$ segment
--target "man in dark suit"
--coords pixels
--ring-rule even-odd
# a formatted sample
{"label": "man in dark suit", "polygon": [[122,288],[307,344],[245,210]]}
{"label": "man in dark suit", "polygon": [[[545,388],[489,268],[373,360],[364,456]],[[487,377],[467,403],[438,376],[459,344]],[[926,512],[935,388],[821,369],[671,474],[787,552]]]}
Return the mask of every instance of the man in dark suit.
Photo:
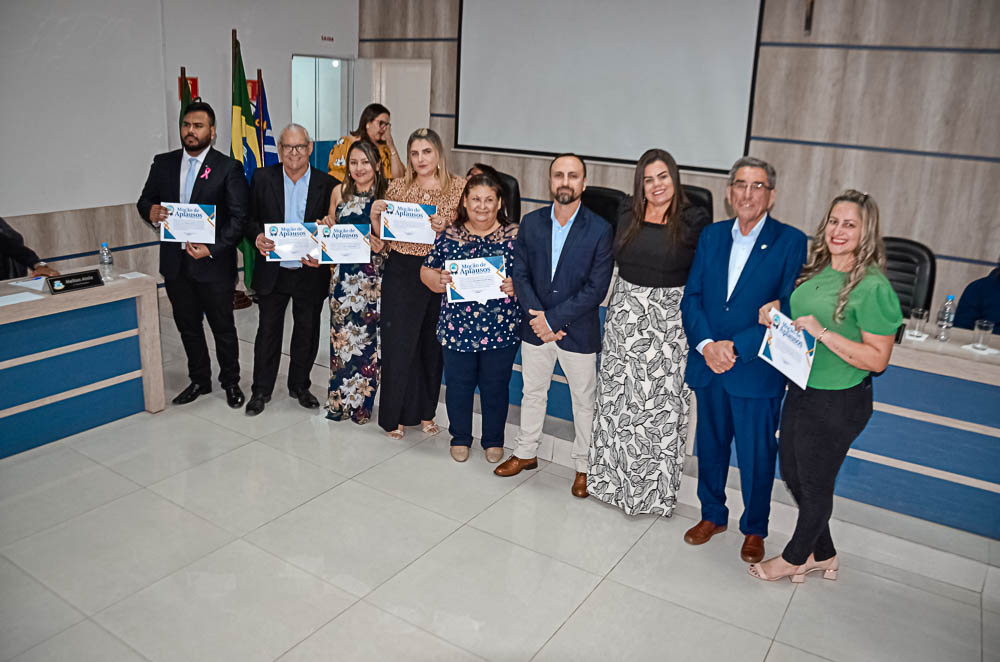
{"label": "man in dark suit", "polygon": [[0,281],[24,276],[30,271],[30,276],[55,276],[60,275],[58,271],[49,266],[30,248],[26,246],[22,236],[2,218],[0,218]]}
{"label": "man in dark suit", "polygon": [[247,220],[249,192],[247,182],[240,163],[209,146],[216,136],[215,114],[210,105],[199,100],[189,105],[181,123],[181,139],[184,148],[155,156],[137,205],[140,214],[156,231],[167,216],[166,203],[175,202],[216,205],[216,235],[215,244],[160,242],[160,269],[176,323],[188,360],[189,386],[173,399],[173,404],[186,404],[211,390],[211,366],[201,318],[207,319],[215,340],[217,357],[220,367],[219,379],[230,407],[237,408],[244,404],[244,395],[239,386],[238,343],[233,312],[233,294],[236,269],[236,245],[242,238]]}
{"label": "man in dark suit", "polygon": [[[287,384],[290,395],[306,408],[319,408],[319,401],[310,392],[310,373],[318,351],[321,312],[329,290],[331,268],[310,258],[291,262],[268,262],[264,259],[256,259],[253,283],[258,296],[259,322],[254,349],[254,370],[251,397],[246,406],[246,415],[254,416],[262,412],[272,393],[278,371],[285,314],[288,302],[292,301],[293,328],[290,345],[290,364]],[[266,256],[275,246],[264,234],[264,223],[293,223],[314,222],[327,216],[333,189],[338,181],[328,174],[310,166],[309,158],[314,147],[305,128],[292,123],[280,133],[278,145],[282,163],[256,170],[251,187],[251,214],[245,237],[255,244],[262,256]]]}
{"label": "man in dark suit", "polygon": [[596,356],[602,346],[598,308],[607,294],[613,269],[612,230],[609,224],[581,204],[581,196],[586,186],[586,166],[578,156],[564,153],[550,163],[550,186],[554,204],[527,214],[521,222],[515,246],[515,260],[512,272],[515,291],[524,312],[521,334],[523,390],[520,431],[514,453],[495,470],[496,475],[506,477],[537,467],[537,450],[543,426],[551,377],[557,358],[570,387],[575,431],[572,455],[577,471],[571,493],[577,497],[586,498],[586,476],[591,439],[596,378]]}
{"label": "man in dark suit", "polygon": [[776,433],[786,377],[756,357],[765,331],[758,321],[759,307],[779,299],[786,311],[788,299],[807,256],[805,234],[768,216],[775,199],[775,168],[750,156],[738,160],[729,174],[728,200],[737,218],[709,225],[701,234],[681,305],[683,324],[690,347],[685,379],[697,395],[698,495],[702,505],[702,520],[684,534],[686,543],[700,545],[727,528],[726,488],[731,445],[735,437],[744,508],[739,527],[745,538],[740,557],[748,563],[763,559],[777,450]]}

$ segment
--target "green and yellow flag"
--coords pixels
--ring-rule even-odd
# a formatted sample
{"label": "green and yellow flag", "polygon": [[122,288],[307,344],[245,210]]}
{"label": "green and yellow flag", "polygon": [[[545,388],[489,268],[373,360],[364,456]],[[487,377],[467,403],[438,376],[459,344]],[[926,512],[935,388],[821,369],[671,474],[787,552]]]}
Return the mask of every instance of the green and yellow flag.
{"label": "green and yellow flag", "polygon": [[[245,175],[249,183],[255,169],[262,163],[259,143],[242,60],[239,41],[234,39],[232,67],[233,74],[232,95],[233,100],[232,107],[231,157],[242,163]],[[253,271],[256,255],[256,248],[245,239],[238,245],[243,257],[245,287],[251,289]]]}

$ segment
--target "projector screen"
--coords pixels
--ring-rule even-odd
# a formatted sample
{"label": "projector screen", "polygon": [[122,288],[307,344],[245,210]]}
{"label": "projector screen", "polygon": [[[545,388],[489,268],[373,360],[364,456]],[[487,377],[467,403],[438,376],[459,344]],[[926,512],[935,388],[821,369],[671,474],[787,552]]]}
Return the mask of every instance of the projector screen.
{"label": "projector screen", "polygon": [[762,0],[528,0],[463,0],[461,25],[456,123],[456,148],[546,155],[569,151],[597,159],[634,162],[650,146],[670,151],[683,168],[723,172],[746,151]]}

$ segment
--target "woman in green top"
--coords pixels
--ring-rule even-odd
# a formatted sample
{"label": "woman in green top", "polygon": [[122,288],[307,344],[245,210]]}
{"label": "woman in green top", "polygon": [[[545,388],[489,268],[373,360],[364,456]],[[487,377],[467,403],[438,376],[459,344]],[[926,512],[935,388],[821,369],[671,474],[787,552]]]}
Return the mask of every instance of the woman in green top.
{"label": "woman in green top", "polygon": [[[874,199],[864,193],[849,189],[835,198],[815,234],[805,267],[790,298],[790,310],[797,329],[804,330],[816,339],[814,358],[806,390],[790,382],[781,416],[779,456],[782,476],[800,508],[794,534],[781,555],[748,567],[751,576],[770,581],[788,576],[798,584],[809,572],[822,571],[826,579],[836,579],[838,563],[828,524],[832,512],[835,479],[853,441],[865,427],[872,413],[872,389],[870,373],[884,370],[889,360],[896,331],[902,320],[899,301],[884,273],[885,253],[879,227],[879,211]],[[761,308],[761,323],[768,324],[767,310],[779,303],[773,301]]]}

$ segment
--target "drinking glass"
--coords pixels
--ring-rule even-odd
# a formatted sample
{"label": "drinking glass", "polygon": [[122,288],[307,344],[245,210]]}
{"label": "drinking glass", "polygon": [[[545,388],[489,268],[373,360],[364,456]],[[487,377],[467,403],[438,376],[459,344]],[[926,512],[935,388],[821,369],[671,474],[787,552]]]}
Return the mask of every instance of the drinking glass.
{"label": "drinking glass", "polygon": [[926,309],[918,308],[911,309],[910,320],[910,333],[911,337],[922,337],[922,330],[924,325],[928,319],[929,314]]}
{"label": "drinking glass", "polygon": [[980,319],[975,321],[974,332],[974,338],[973,347],[978,350],[984,350],[988,348],[990,338],[994,328],[994,322],[986,319]]}

